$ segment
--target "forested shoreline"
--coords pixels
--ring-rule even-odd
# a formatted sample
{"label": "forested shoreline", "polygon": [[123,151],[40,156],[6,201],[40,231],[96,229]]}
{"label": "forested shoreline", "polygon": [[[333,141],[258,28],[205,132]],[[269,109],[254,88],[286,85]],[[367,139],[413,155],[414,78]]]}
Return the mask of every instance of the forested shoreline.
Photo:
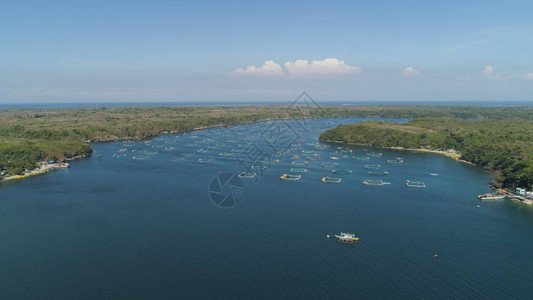
{"label": "forested shoreline", "polygon": [[492,185],[505,188],[524,187],[531,189],[533,185],[533,122],[521,120],[485,120],[471,121],[458,119],[440,118],[419,118],[404,124],[388,122],[374,121],[345,125],[326,131],[319,136],[321,141],[348,143],[390,148],[395,147],[414,149],[446,150],[453,149],[461,153],[462,159],[479,166],[493,170],[497,173]]}
{"label": "forested shoreline", "polygon": [[492,107],[486,106],[367,106],[268,105],[264,106],[206,106],[170,107],[103,107],[40,109],[0,109],[0,170],[4,170],[5,175],[21,174],[26,169],[34,169],[40,161],[53,160],[59,161],[89,155],[92,151],[88,142],[96,142],[146,138],[170,132],[178,133],[206,127],[231,125],[271,119],[295,118],[361,117],[408,118],[432,117],[439,118],[484,119],[508,119],[533,121],[533,108],[526,106]]}

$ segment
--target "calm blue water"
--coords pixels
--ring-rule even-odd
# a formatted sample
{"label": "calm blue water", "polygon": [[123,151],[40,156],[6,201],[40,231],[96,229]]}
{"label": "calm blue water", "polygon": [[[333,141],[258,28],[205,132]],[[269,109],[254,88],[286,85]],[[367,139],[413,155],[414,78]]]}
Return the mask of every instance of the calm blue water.
{"label": "calm blue water", "polygon": [[[3,183],[0,189],[0,299],[36,298],[41,299],[263,298],[351,298],[408,299],[423,298],[530,299],[533,294],[533,261],[530,257],[533,247],[533,209],[507,201],[478,203],[476,196],[487,191],[491,175],[487,171],[434,154],[355,147],[337,149],[337,145],[316,145],[319,132],[342,123],[359,122],[363,119],[332,119],[328,120],[308,120],[306,124],[289,123],[291,130],[281,123],[267,122],[164,136],[147,141],[92,144],[96,151],[92,157],[72,162],[71,168],[17,182]],[[239,203],[231,208],[218,208],[208,197],[209,182],[220,172],[240,173],[253,156],[282,150],[282,140],[291,151],[283,156],[255,179],[242,179],[244,193]],[[290,171],[293,154],[301,161],[314,154],[321,156],[304,167],[310,170],[298,181],[280,181],[279,176]],[[360,183],[369,176],[364,164],[379,164],[391,175],[380,178],[392,184],[379,187],[366,186]],[[355,232],[361,239],[357,244],[346,245],[325,237],[341,231]],[[333,175],[330,168],[320,164],[334,162],[330,156],[338,157],[338,168],[353,170],[350,175]],[[426,182],[426,189],[406,188],[405,179]],[[381,151],[382,156],[359,162],[351,157]],[[319,180],[327,175],[342,178],[341,184],[325,184]],[[405,164],[388,164],[386,159],[404,157]],[[218,156],[222,152],[235,153],[230,157]],[[200,159],[213,158],[213,162],[201,163]],[[349,148],[353,153],[334,153]]]}

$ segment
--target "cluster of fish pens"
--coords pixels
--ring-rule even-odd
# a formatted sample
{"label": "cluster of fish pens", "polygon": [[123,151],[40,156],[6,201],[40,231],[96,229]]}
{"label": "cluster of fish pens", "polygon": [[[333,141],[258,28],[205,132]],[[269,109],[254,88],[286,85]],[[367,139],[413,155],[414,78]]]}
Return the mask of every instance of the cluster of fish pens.
{"label": "cluster of fish pens", "polygon": [[[267,149],[271,152],[257,164],[250,165],[248,169],[243,168],[237,173],[240,178],[253,178],[268,171],[275,165],[287,170],[279,176],[281,180],[292,181],[298,181],[308,176],[311,169],[322,173],[321,182],[338,184],[353,173],[353,168],[364,168],[367,172],[367,178],[361,178],[363,184],[367,186],[381,186],[391,184],[381,179],[389,175],[388,171],[382,169],[381,163],[385,163],[381,153],[373,152],[363,149],[354,150],[346,147],[322,143],[317,140],[318,134],[327,128],[329,121],[325,120],[315,120],[306,135],[301,135],[290,144],[278,149]],[[130,159],[138,161],[150,160],[154,156],[167,155],[169,162],[180,163],[207,164],[219,161],[241,161],[250,155],[250,150],[254,145],[264,141],[264,133],[276,121],[268,121],[251,124],[236,125],[224,128],[213,128],[172,135],[167,135],[153,139],[129,141],[123,142],[122,147],[111,156],[116,159]],[[398,157],[393,159],[386,159],[386,165],[400,165],[404,163],[403,158]],[[406,187],[425,187],[425,183],[406,180]],[[276,139],[283,139],[285,135],[290,135],[292,131],[280,132]]]}

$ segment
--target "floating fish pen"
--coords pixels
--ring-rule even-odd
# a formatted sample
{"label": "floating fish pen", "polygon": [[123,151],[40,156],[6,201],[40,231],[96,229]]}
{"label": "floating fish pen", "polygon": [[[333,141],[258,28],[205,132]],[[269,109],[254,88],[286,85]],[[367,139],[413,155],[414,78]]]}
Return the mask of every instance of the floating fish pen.
{"label": "floating fish pen", "polygon": [[338,170],[332,170],[332,173],[335,174],[351,174],[352,172],[352,170],[348,169],[342,169]]}
{"label": "floating fish pen", "polygon": [[196,153],[185,152],[187,153],[182,153],[183,156],[194,156],[195,154]]}
{"label": "floating fish pen", "polygon": [[381,157],[382,155],[382,153],[370,152],[366,154],[368,155],[366,156],[373,157]]}
{"label": "floating fish pen", "polygon": [[308,169],[302,168],[292,168],[291,167],[290,172],[297,173],[307,173],[308,171]]}
{"label": "floating fish pen", "polygon": [[309,165],[308,164],[309,162],[307,161],[294,161],[290,164],[297,166]]}
{"label": "floating fish pen", "polygon": [[392,164],[402,164],[404,162],[403,159],[399,158],[397,158],[393,160],[387,160],[387,163]]}
{"label": "floating fish pen", "polygon": [[218,156],[224,157],[228,157],[233,156],[233,153],[229,152],[223,152],[218,154],[220,155]]}
{"label": "floating fish pen", "polygon": [[314,150],[302,150],[302,153],[306,154],[310,154],[315,153]]}
{"label": "floating fish pen", "polygon": [[304,157],[308,160],[320,160],[320,156],[316,155],[314,156],[312,156]]}
{"label": "floating fish pen", "polygon": [[326,176],[321,179],[322,182],[327,183],[337,183],[337,184],[341,182],[341,178],[335,178]]}
{"label": "floating fish pen", "polygon": [[301,179],[301,175],[286,174],[282,174],[284,175],[281,175],[280,179],[284,180],[288,180],[295,181]]}
{"label": "floating fish pen", "polygon": [[377,164],[373,164],[375,165],[364,165],[364,168],[367,169],[371,169],[376,170],[381,168],[381,165]]}
{"label": "floating fish pen", "polygon": [[186,143],[185,146],[188,147],[192,147],[197,145],[193,143],[192,143]]}
{"label": "floating fish pen", "polygon": [[265,159],[264,158],[263,163],[268,164],[278,163],[281,161],[278,159]]}
{"label": "floating fish pen", "polygon": [[381,180],[375,180],[365,179],[365,181],[361,182],[365,185],[372,186],[381,186],[386,184],[390,184],[390,182],[384,182]]}
{"label": "floating fish pen", "polygon": [[133,156],[132,159],[135,160],[145,160],[149,157],[143,156]]}
{"label": "floating fish pen", "polygon": [[355,156],[353,157],[355,160],[364,161],[368,160],[371,158],[367,156]]}
{"label": "floating fish pen", "polygon": [[231,149],[230,151],[234,153],[243,153],[244,151],[244,149]]}
{"label": "floating fish pen", "polygon": [[339,166],[338,163],[322,163],[322,167],[335,167]]}
{"label": "floating fish pen", "polygon": [[267,170],[267,166],[261,165],[253,165],[252,164],[251,169],[256,170]]}
{"label": "floating fish pen", "polygon": [[199,157],[198,162],[205,163],[213,162],[215,160],[212,158],[200,158]]}
{"label": "floating fish pen", "polygon": [[406,180],[406,186],[416,188],[425,188],[426,186],[424,182],[416,182],[408,180]]}
{"label": "floating fish pen", "polygon": [[219,147],[215,145],[210,145],[206,148],[211,149],[216,149]]}
{"label": "floating fish pen", "polygon": [[339,152],[344,153],[352,153],[352,150],[348,149],[341,149],[343,150],[339,150]]}
{"label": "floating fish pen", "polygon": [[332,151],[334,152],[329,152],[329,154],[334,155],[341,155],[341,152],[339,151]]}
{"label": "floating fish pen", "polygon": [[256,177],[256,173],[242,172],[237,176],[240,178],[252,178]]}
{"label": "floating fish pen", "polygon": [[200,153],[208,153],[209,151],[205,149],[198,149],[197,152]]}
{"label": "floating fish pen", "polygon": [[389,175],[389,172],[387,171],[370,171],[369,170],[368,175],[375,176],[384,176]]}
{"label": "floating fish pen", "polygon": [[275,153],[270,156],[273,158],[281,158],[281,155],[277,153]]}
{"label": "floating fish pen", "polygon": [[185,159],[185,157],[173,157],[175,158],[170,158],[169,161],[174,162],[184,161]]}
{"label": "floating fish pen", "polygon": [[355,237],[357,236],[354,234],[341,232],[340,235],[335,235],[339,242],[344,243],[353,244],[354,242],[359,240],[359,237]]}

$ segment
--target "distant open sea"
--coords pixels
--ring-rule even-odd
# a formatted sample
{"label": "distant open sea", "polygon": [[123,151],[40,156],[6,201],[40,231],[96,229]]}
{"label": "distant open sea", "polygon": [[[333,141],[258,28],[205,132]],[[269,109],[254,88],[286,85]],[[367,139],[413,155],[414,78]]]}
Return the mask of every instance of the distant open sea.
{"label": "distant open sea", "polygon": [[[292,101],[238,101],[234,102],[220,101],[211,101],[207,102],[88,102],[66,103],[0,103],[0,109],[15,108],[61,108],[84,107],[157,107],[180,106],[225,106],[264,105],[287,105],[292,103]],[[529,106],[533,106],[533,101],[316,101],[320,105],[346,105],[350,106],[361,105],[416,105],[439,106]]]}

